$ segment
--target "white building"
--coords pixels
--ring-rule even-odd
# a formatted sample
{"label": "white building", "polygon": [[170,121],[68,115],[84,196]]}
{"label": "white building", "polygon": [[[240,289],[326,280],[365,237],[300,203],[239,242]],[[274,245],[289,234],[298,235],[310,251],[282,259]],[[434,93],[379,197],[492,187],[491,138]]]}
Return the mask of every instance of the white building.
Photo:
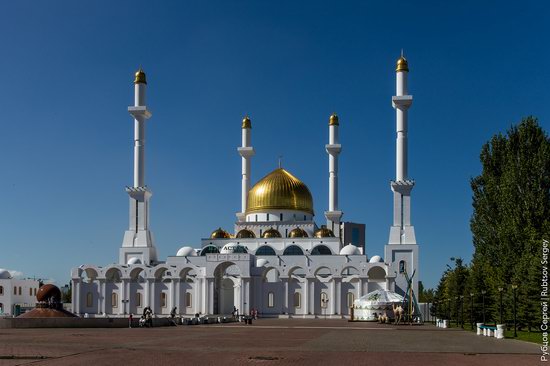
{"label": "white building", "polygon": [[408,64],[402,55],[397,62],[397,93],[391,100],[397,113],[396,178],[391,183],[394,199],[394,212],[389,241],[385,248],[384,259],[375,255],[368,260],[364,245],[364,225],[341,221],[343,214],[338,204],[338,158],[341,151],[338,116],[332,115],[329,120],[329,141],[325,147],[329,160],[329,210],[324,213],[326,221],[319,227],[315,221],[313,199],[307,186],[291,173],[279,167],[250,187],[251,160],[255,152],[251,142],[251,120],[246,116],[242,122],[242,141],[238,151],[242,160],[242,179],[241,206],[232,234],[220,228],[201,241],[200,248],[184,247],[164,261],[158,259],[153,235],[149,227],[149,203],[152,193],[145,184],[145,125],[151,114],[146,105],[146,77],[141,69],[136,73],[134,106],[127,108],[135,123],[134,168],[134,185],[126,188],[130,203],[129,227],[125,234],[119,253],[119,263],[107,266],[83,265],[72,270],[74,312],[78,314],[121,316],[130,313],[141,313],[147,305],[157,314],[168,314],[176,306],[179,314],[229,314],[235,307],[246,314],[254,307],[263,315],[312,317],[322,315],[337,317],[347,316],[355,298],[377,289],[388,289],[404,295],[407,285],[402,270],[417,271],[413,285],[414,290],[418,291],[418,248],[410,218],[410,194],[415,182],[409,179],[407,169],[407,110],[413,100],[407,89]]}
{"label": "white building", "polygon": [[23,311],[23,310],[34,308],[36,301],[36,296],[39,286],[39,281],[31,279],[19,279],[13,278],[9,271],[0,268],[0,316],[5,315],[17,315],[16,306]]}

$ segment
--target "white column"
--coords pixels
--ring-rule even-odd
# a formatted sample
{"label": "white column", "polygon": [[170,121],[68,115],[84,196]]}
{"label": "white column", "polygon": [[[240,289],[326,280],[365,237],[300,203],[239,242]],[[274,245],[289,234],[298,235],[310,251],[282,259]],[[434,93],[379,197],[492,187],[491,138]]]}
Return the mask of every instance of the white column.
{"label": "white column", "polygon": [[73,311],[76,315],[80,313],[80,309],[81,297],[80,299],[81,280],[79,279],[72,279],[72,297],[71,302],[72,300]]}
{"label": "white column", "polygon": [[251,145],[251,119],[247,116],[242,121],[242,145],[237,149],[242,159],[242,167],[241,202],[241,212],[236,214],[240,222],[245,221],[245,214],[247,205],[248,193],[250,189],[251,160],[251,157],[256,153]]}
{"label": "white column", "polygon": [[207,278],[208,292],[208,314],[213,314],[214,312],[214,278]]}
{"label": "white column", "polygon": [[339,209],[338,200],[338,157],[341,151],[341,145],[339,142],[339,120],[337,114],[332,114],[329,119],[329,144],[326,145],[326,150],[329,156],[329,196],[328,209],[325,213],[328,228],[332,230],[338,238],[340,235],[340,222],[342,213]]}
{"label": "white column", "polygon": [[105,279],[100,279],[100,310],[101,314],[104,314],[106,311],[106,288]]}
{"label": "white column", "polygon": [[119,297],[118,301],[119,309],[119,315],[125,314],[126,312],[126,304],[127,302],[123,300],[127,300],[126,297],[127,292],[126,291],[126,285],[129,279],[123,278],[122,277],[119,292]]}
{"label": "white column", "polygon": [[396,96],[392,97],[393,106],[396,110],[396,130],[397,134],[396,139],[396,181],[403,181],[408,179],[408,143],[407,139],[408,125],[408,109],[412,103],[412,96],[408,95],[408,87],[407,83],[408,71],[409,71],[407,62],[403,56],[401,56],[397,63],[396,74]]}
{"label": "white column", "polygon": [[335,300],[336,308],[336,313],[340,315],[342,314],[342,309],[341,304],[342,300],[341,291],[341,278],[334,278],[336,290],[335,292],[336,296]]}
{"label": "white column", "polygon": [[335,307],[336,301],[336,287],[334,279],[330,282],[330,294],[329,301],[328,306],[329,304],[329,309],[327,309],[330,315],[331,314],[335,314],[336,312],[336,305]]}
{"label": "white column", "polygon": [[284,297],[283,301],[283,312],[287,314],[291,313],[290,312],[289,305],[289,278],[282,278],[283,284]]}
{"label": "white column", "polygon": [[299,284],[302,286],[303,292],[303,303],[304,301],[303,307],[304,315],[307,315],[309,311],[309,305],[310,301],[309,294],[309,279],[306,278],[304,281]]}
{"label": "white column", "polygon": [[310,288],[309,290],[310,302],[309,300],[310,307],[309,305],[309,310],[312,315],[315,314],[315,295],[316,297],[315,290],[315,283],[314,279],[312,279],[308,281],[308,283]]}

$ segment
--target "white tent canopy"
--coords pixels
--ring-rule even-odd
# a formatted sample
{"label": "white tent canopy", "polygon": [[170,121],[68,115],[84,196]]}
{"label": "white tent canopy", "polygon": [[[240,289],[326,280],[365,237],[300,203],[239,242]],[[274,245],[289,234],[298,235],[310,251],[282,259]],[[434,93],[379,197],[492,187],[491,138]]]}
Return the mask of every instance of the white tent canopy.
{"label": "white tent canopy", "polygon": [[379,289],[369,293],[354,301],[354,320],[370,321],[377,320],[378,316],[385,313],[388,317],[393,317],[393,309],[392,305],[404,302],[403,301],[403,297],[397,293],[387,290]]}

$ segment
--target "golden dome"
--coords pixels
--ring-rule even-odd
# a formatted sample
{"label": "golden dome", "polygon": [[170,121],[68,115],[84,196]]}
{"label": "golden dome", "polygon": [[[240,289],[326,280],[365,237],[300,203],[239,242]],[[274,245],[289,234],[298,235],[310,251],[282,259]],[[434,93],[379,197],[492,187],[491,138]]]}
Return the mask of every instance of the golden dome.
{"label": "golden dome", "polygon": [[236,235],[236,238],[256,238],[255,233],[250,230],[245,228],[245,229],[240,230]]}
{"label": "golden dome", "polygon": [[321,228],[315,231],[314,236],[315,238],[334,237],[335,237],[334,233],[324,225],[322,225]]}
{"label": "golden dome", "polygon": [[409,71],[408,64],[407,60],[406,59],[402,54],[399,59],[397,61],[396,68],[396,72],[403,71]]}
{"label": "golden dome", "polygon": [[329,119],[329,127],[330,125],[334,125],[338,126],[339,124],[339,119],[338,117],[335,113],[331,115]]}
{"label": "golden dome", "polygon": [[261,212],[267,210],[292,210],[301,211],[313,214],[313,200],[310,192],[308,188],[304,183],[282,168],[278,168],[258,181],[249,192],[248,196],[246,213],[257,212]]}
{"label": "golden dome", "polygon": [[267,230],[262,234],[262,238],[280,238],[282,237],[280,233],[280,232],[273,228],[271,228]]}
{"label": "golden dome", "polygon": [[308,235],[307,232],[301,228],[298,227],[290,231],[289,236],[289,238],[297,238],[306,237],[307,239]]}
{"label": "golden dome", "polygon": [[210,238],[213,239],[225,239],[230,238],[230,234],[221,228],[219,228],[217,229],[211,233]]}
{"label": "golden dome", "polygon": [[135,74],[134,84],[142,83],[143,84],[147,84],[146,79],[146,75],[142,69],[140,68]]}
{"label": "golden dome", "polygon": [[242,129],[251,129],[251,121],[249,117],[247,116],[245,116],[242,121]]}

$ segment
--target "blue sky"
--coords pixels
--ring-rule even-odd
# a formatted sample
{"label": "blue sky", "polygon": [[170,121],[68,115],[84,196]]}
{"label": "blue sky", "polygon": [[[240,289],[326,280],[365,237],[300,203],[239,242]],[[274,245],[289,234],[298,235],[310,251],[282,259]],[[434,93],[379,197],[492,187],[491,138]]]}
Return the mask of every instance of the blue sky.
{"label": "blue sky", "polygon": [[257,153],[252,162],[253,182],[276,167],[278,155],[284,155],[283,166],[305,182],[312,192],[319,225],[328,202],[327,158],[324,148],[328,138],[327,119],[332,112],[339,113],[343,150],[340,161],[340,205],[346,220],[367,223],[367,255],[382,254],[391,221],[392,194],[388,183],[395,175],[395,114],[390,102],[395,90],[395,62],[402,47],[410,63],[409,89],[415,100],[409,114],[409,174],[416,182],[412,200],[412,218],[420,248],[420,279],[434,287],[451,256],[470,259],[473,250],[468,223],[472,212],[469,179],[481,172],[478,156],[483,143],[525,116],[534,114],[548,131],[550,115],[548,24],[550,7],[543,2],[482,2],[228,1],[142,2],[138,1],[40,2],[5,2],[0,17],[1,50],[0,65],[0,125],[0,185],[3,196],[1,207],[0,266],[65,284],[71,268],[86,263],[104,265],[115,262],[127,223],[128,199],[123,187],[132,183],[132,120],[126,109],[133,100],[132,75],[141,64],[148,75],[148,104],[154,115],[147,125],[147,184],[152,188],[152,225],[161,259],[173,254],[183,245],[195,245],[218,226],[231,229],[240,205],[240,159],[235,149],[240,142],[240,120],[248,113],[253,121],[252,140]]}

